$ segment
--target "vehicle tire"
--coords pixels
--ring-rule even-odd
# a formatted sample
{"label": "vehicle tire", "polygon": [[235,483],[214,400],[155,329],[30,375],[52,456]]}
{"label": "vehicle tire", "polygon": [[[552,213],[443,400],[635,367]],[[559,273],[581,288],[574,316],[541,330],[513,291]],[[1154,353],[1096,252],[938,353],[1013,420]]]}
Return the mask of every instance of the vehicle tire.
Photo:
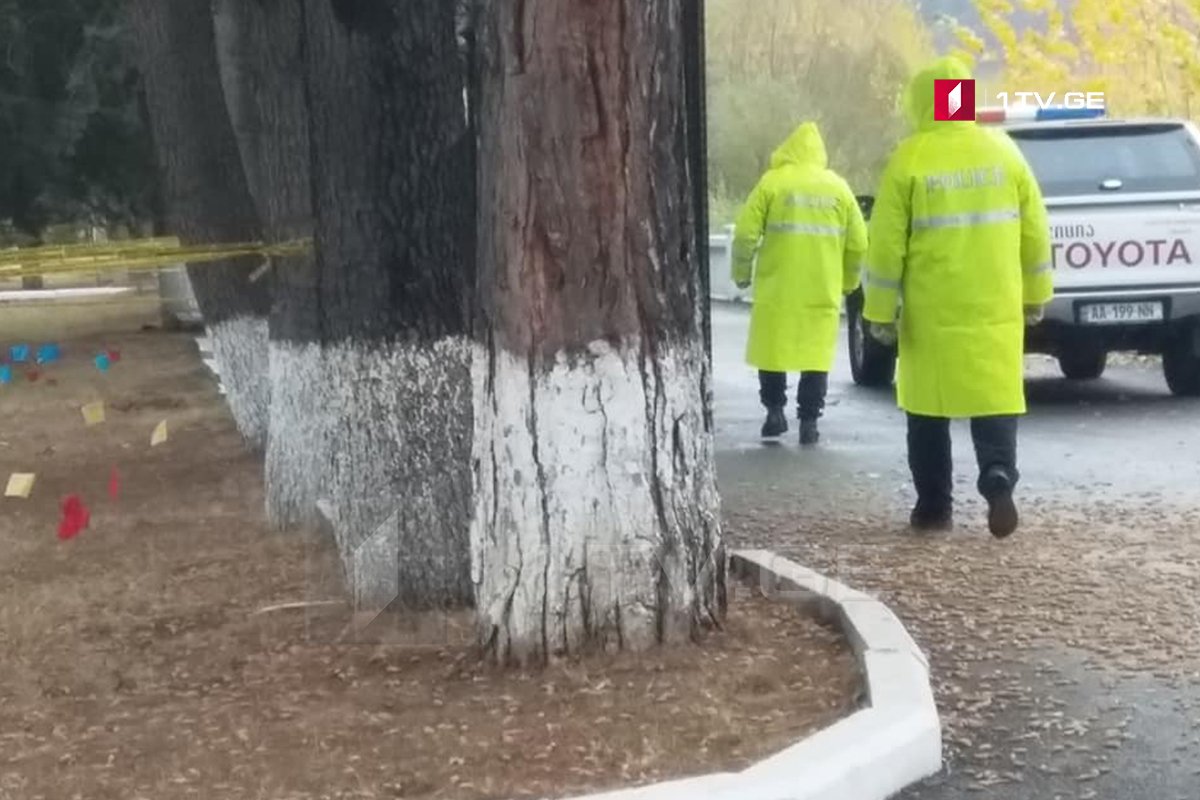
{"label": "vehicle tire", "polygon": [[1195,346],[1194,337],[1200,336],[1200,332],[1195,328],[1188,328],[1183,334],[1172,339],[1164,350],[1163,359],[1164,374],[1170,391],[1176,396],[1193,397],[1200,396],[1200,357]]}
{"label": "vehicle tire", "polygon": [[1061,371],[1065,377],[1071,380],[1092,380],[1100,378],[1104,374],[1107,364],[1107,352],[1102,350],[1098,352],[1090,349],[1068,349],[1058,353],[1058,359]]}
{"label": "vehicle tire", "polygon": [[852,375],[856,385],[872,388],[886,388],[891,386],[894,380],[897,357],[895,348],[885,346],[870,336],[862,316],[863,295],[861,289],[847,297],[847,315],[848,345]]}

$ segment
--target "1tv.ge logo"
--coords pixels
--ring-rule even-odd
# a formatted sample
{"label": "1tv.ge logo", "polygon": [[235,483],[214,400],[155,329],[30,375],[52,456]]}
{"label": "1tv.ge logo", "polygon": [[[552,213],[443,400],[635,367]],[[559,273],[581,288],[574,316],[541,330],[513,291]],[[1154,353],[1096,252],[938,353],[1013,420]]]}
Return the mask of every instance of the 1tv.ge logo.
{"label": "1tv.ge logo", "polygon": [[[938,121],[972,121],[976,120],[975,83],[974,79],[936,79],[934,83],[934,118]],[[1010,110],[1010,97],[1018,102],[1016,109],[1031,109],[1044,110],[1054,108],[1056,93],[1051,91],[1045,98],[1038,92],[1000,92],[997,96],[1003,110]],[[1068,92],[1063,95],[1062,107],[1068,109],[1083,109],[1103,111],[1106,105],[1103,92]]]}

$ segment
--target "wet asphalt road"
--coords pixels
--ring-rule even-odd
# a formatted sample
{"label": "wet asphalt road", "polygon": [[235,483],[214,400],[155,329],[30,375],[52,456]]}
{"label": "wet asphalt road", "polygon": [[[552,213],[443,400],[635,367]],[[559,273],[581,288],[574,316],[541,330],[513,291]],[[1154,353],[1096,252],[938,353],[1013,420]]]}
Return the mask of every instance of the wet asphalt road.
{"label": "wet asphalt road", "polygon": [[1099,382],[1073,383],[1061,378],[1053,361],[1031,358],[1027,382],[1031,413],[1023,419],[1020,444],[1022,529],[1012,541],[994,542],[984,531],[982,505],[974,496],[974,459],[965,423],[954,427],[960,525],[954,533],[928,540],[908,533],[904,525],[913,499],[905,463],[904,420],[889,393],[860,390],[850,380],[843,336],[818,449],[798,449],[794,426],[778,445],[765,445],[756,438],[762,418],[755,372],[741,361],[749,312],[745,307],[720,305],[712,312],[719,477],[733,544],[771,547],[879,595],[893,606],[931,657],[935,686],[948,740],[945,772],[902,796],[914,800],[1055,798],[1200,799],[1200,401],[1172,398],[1157,364],[1113,365]]}

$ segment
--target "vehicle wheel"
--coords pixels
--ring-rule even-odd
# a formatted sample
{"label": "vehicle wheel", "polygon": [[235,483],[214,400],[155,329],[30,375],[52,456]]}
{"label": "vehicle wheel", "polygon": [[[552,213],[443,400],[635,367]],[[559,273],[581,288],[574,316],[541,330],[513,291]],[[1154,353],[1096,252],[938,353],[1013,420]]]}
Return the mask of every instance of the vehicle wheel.
{"label": "vehicle wheel", "polygon": [[1068,349],[1058,354],[1058,359],[1061,371],[1065,377],[1071,380],[1092,380],[1100,378],[1103,374],[1107,365],[1107,352],[1084,349]]}
{"label": "vehicle wheel", "polygon": [[1164,374],[1170,391],[1177,396],[1195,397],[1200,395],[1200,355],[1196,346],[1200,337],[1200,328],[1188,328],[1185,333],[1168,343],[1163,355]]}
{"label": "vehicle wheel", "polygon": [[860,289],[847,298],[847,311],[848,345],[852,375],[856,385],[873,388],[885,388],[891,386],[894,379],[897,356],[895,349],[883,345],[869,335],[862,317],[862,293]]}

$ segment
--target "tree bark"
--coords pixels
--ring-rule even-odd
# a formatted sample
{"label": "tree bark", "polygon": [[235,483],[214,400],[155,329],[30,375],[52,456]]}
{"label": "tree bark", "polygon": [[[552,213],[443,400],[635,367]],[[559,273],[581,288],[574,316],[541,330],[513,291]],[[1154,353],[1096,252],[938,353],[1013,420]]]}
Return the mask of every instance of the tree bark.
{"label": "tree bark", "polygon": [[[171,230],[186,243],[232,243],[258,240],[260,228],[224,99],[215,50],[211,0],[128,0],[157,159],[161,174]],[[266,313],[269,301],[267,284],[248,280],[257,261],[242,259],[189,267],[189,276],[210,333],[230,408],[241,433],[255,449],[265,446],[268,422],[269,396]]]}
{"label": "tree bark", "polygon": [[[683,0],[682,34],[684,38],[685,114],[689,146],[688,152],[697,247],[700,283],[698,289],[701,299],[701,325],[704,348],[710,367],[712,362],[710,253],[709,242],[710,233],[707,126],[707,66],[705,0]],[[711,430],[711,403],[705,403],[706,424]]]}
{"label": "tree bark", "polygon": [[587,0],[487,0],[481,24],[480,197],[480,295],[485,323],[477,335],[474,522],[470,534],[481,641],[499,661],[525,663],[592,648],[637,650],[688,639],[723,617],[725,576],[709,408],[711,376],[703,342],[703,305],[691,151],[698,143],[686,116],[685,0],[591,2]]}
{"label": "tree bark", "polygon": [[[311,152],[302,45],[303,7],[299,0],[214,0],[214,13],[218,54],[226,97],[250,189],[268,241],[278,242],[309,238],[313,235]],[[327,476],[325,410],[322,406],[319,298],[314,256],[306,255],[279,259],[270,275],[271,297],[269,358],[271,398],[265,465],[267,515],[279,529],[316,524],[315,506],[323,479]]]}
{"label": "tree bark", "polygon": [[294,365],[320,393],[329,469],[322,482],[333,510],[335,535],[360,602],[374,606],[394,599],[419,607],[470,603],[469,543],[471,409],[469,305],[474,276],[474,144],[465,115],[463,74],[455,29],[456,3],[431,0],[396,3],[389,0],[304,0],[303,46],[310,125],[317,270],[320,290],[319,339],[301,327],[275,339],[290,348]]}

